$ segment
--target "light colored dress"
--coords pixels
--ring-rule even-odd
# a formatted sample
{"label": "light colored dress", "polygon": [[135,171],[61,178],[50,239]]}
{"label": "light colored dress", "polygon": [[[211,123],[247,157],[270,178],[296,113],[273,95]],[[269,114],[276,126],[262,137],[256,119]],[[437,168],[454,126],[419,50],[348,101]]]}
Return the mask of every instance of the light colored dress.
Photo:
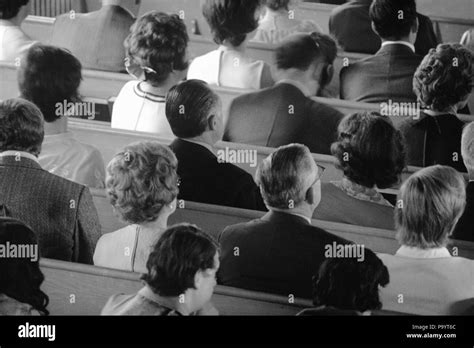
{"label": "light colored dress", "polygon": [[61,134],[45,136],[42,146],[42,150],[39,159],[41,167],[51,173],[92,188],[105,188],[105,165],[101,153],[94,147],[80,142],[76,140],[71,132],[61,133]]}
{"label": "light colored dress", "polygon": [[96,266],[134,272],[147,273],[146,265],[148,258],[153,246],[160,237],[164,230],[157,230],[155,235],[151,237],[140,233],[142,229],[137,225],[130,225],[118,231],[106,234],[101,237],[97,243],[93,258],[95,267]]}
{"label": "light colored dress", "polygon": [[157,134],[159,137],[175,139],[165,113],[165,96],[156,95],[149,92],[145,92],[142,87],[143,81],[130,81],[123,87],[114,104],[112,116],[112,128],[153,133]]}
{"label": "light colored dress", "polygon": [[290,35],[297,33],[301,33],[322,32],[321,28],[314,22],[309,20],[297,20],[290,16],[293,14],[286,11],[274,11],[267,9],[265,16],[260,19],[259,26],[254,37],[250,42],[259,42],[273,44],[279,43]]}
{"label": "light colored dress", "polygon": [[217,50],[208,53],[202,56],[195,58],[191,64],[187,76],[188,80],[193,79],[198,79],[206,82],[211,85],[225,87],[244,89],[252,89],[256,90],[272,86],[274,82],[271,76],[270,67],[264,62],[260,60],[255,60],[247,56],[244,52],[237,50],[228,48],[224,46],[220,46]]}
{"label": "light colored dress", "polygon": [[20,302],[4,294],[0,294],[0,316],[39,316],[42,314],[35,309],[29,304]]}
{"label": "light colored dress", "polygon": [[17,58],[20,58],[30,47],[36,43],[21,30],[21,28],[15,25],[11,22],[7,20],[0,20],[0,61],[15,62]]}

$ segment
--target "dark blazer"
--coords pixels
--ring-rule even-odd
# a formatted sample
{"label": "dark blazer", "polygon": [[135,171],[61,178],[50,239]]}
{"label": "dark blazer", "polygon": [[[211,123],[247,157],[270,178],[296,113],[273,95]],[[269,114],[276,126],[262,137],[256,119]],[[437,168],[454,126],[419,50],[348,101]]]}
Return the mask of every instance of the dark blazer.
{"label": "dark blazer", "polygon": [[203,203],[241,208],[246,209],[267,211],[262,199],[258,188],[253,180],[252,176],[240,168],[230,163],[219,163],[217,158],[214,154],[204,147],[181,139],[177,139],[169,146],[175,154],[178,160],[178,174],[180,178],[179,195],[179,199]]}
{"label": "dark blazer", "polygon": [[99,222],[98,215],[88,188],[50,173],[42,169],[38,163],[27,158],[22,158],[17,162],[15,157],[0,157],[0,205],[5,205],[12,217],[22,221],[34,230],[38,237],[41,257],[89,264],[93,263],[93,255],[96,243],[101,235],[101,227]]}
{"label": "dark blazer", "polygon": [[275,212],[269,212],[260,219],[228,227],[218,236],[221,247],[221,262],[218,274],[218,283],[229,286],[284,295],[285,296],[293,295],[302,298],[312,298],[312,276],[316,274],[325,259],[325,249],[326,245],[351,243],[346,240],[331,234],[311,224],[303,218],[285,213]]}
{"label": "dark blazer", "polygon": [[313,218],[320,220],[342,223],[360,226],[391,230],[395,230],[394,219],[394,208],[367,201],[360,200],[350,196],[340,189],[331,183],[322,183],[321,188],[322,199],[320,203],[313,214]]}
{"label": "dark blazer", "polygon": [[[422,112],[419,119],[407,118],[399,127],[404,137],[406,148],[408,165],[426,167],[438,164],[450,166],[460,171],[465,172],[467,171],[462,159],[461,150],[461,140],[464,123],[455,116],[450,114],[435,116],[429,116]],[[458,154],[457,157],[453,154]]]}
{"label": "dark blazer", "polygon": [[[354,52],[370,54],[374,54],[381,48],[381,39],[372,29],[369,11],[372,0],[354,0],[336,8],[332,11],[329,23],[329,29],[331,34],[337,41],[343,50],[347,52]],[[432,21],[427,17],[418,13],[419,28],[415,45],[416,53],[420,55],[425,56],[431,48],[435,48],[438,44],[438,40],[434,31]]]}
{"label": "dark blazer", "polygon": [[361,60],[351,64],[341,70],[340,79],[340,94],[342,99],[361,102],[374,103],[380,103],[387,102],[388,98],[394,102],[416,102],[417,99],[413,91],[413,76],[423,57],[417,55],[408,47],[402,44],[395,44],[382,47],[375,55]]}
{"label": "dark blazer", "polygon": [[120,6],[110,5],[108,6],[103,6],[100,10],[85,14],[75,14],[75,18],[71,19],[70,14],[65,14],[57,17],[52,34],[51,44],[68,49],[80,60],[84,69],[92,69],[116,72],[121,72],[125,71],[124,61],[125,57],[124,41],[129,34],[130,28],[136,19],[126,10]]}
{"label": "dark blazer", "polygon": [[454,239],[474,242],[474,182],[470,181],[468,185],[466,191],[466,205],[465,210],[463,215],[459,221],[454,231],[452,238]]}
{"label": "dark blazer", "polygon": [[340,112],[328,106],[319,103],[307,97],[296,87],[290,84],[281,83],[272,87],[236,98],[231,105],[229,116],[224,136],[224,141],[236,142],[267,147],[277,147],[293,143],[300,143],[308,146],[312,153],[330,154],[330,146],[335,140],[338,125],[343,116]]}

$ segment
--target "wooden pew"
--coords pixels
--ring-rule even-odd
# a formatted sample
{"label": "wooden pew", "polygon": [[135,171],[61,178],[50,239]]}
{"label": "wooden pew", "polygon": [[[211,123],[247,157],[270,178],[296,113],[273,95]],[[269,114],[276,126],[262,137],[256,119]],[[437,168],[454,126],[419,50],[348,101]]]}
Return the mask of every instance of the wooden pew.
{"label": "wooden pew", "polygon": [[[228,207],[224,207],[192,202],[179,202],[178,207],[184,203],[184,208],[180,208],[170,217],[169,225],[186,222],[195,224],[214,237],[216,239],[221,231],[227,226],[250,221],[259,218],[265,214],[261,212]],[[336,235],[361,245],[364,245],[375,252],[382,253],[393,254],[399,249],[399,244],[395,237],[394,231],[371,228],[345,224],[322,221],[313,219],[313,225],[317,226]],[[115,231],[127,225],[117,218],[103,190],[92,190],[94,203],[99,213],[103,233],[107,233]],[[450,250],[457,255],[469,258],[474,260],[474,243],[459,241],[453,241]]]}
{"label": "wooden pew", "polygon": [[[87,315],[99,315],[110,296],[117,294],[133,294],[143,287],[139,274],[53,260],[43,259],[41,263],[41,269],[45,276],[45,280],[41,288],[50,298],[48,309],[52,315],[66,315],[70,316]],[[271,316],[294,315],[303,309],[312,307],[311,301],[303,299],[295,299],[294,303],[290,304],[287,297],[221,286],[216,286],[212,300],[220,315],[260,315]]]}

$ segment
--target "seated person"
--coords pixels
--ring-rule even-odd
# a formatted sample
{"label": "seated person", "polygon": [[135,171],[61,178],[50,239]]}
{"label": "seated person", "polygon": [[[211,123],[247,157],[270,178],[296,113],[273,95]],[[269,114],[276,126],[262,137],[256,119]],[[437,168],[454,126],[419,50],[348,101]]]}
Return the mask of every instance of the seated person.
{"label": "seated person", "polygon": [[292,144],[278,149],[261,163],[255,175],[266,204],[270,211],[260,219],[227,227],[219,236],[221,248],[221,268],[218,275],[219,284],[246,289],[302,298],[311,298],[311,279],[325,259],[327,250],[326,246],[350,244],[347,241],[311,224],[311,218],[321,199],[320,180],[322,169],[316,164],[307,147],[297,144]]}
{"label": "seated person", "polygon": [[474,242],[474,122],[472,122],[464,128],[461,143],[461,151],[465,165],[467,169],[469,177],[469,182],[466,191],[466,205],[465,210],[456,227],[451,238],[461,240]]}
{"label": "seated person", "polygon": [[[373,0],[352,0],[332,10],[329,22],[329,28],[331,35],[335,38],[342,49],[347,52],[354,52],[370,54],[374,54],[381,48],[381,39],[373,30],[371,24],[371,19],[369,13]],[[426,55],[430,49],[437,46],[438,40],[434,31],[432,22],[427,16],[417,13],[419,28],[414,45],[416,53],[422,56]]]}
{"label": "seated person", "polygon": [[275,86],[256,92],[238,97],[232,102],[224,136],[225,141],[235,142],[268,147],[276,147],[296,142],[306,145],[312,153],[325,154],[330,154],[330,146],[334,142],[338,124],[343,117],[339,111],[311,99],[315,96],[331,81],[333,73],[333,63],[337,53],[336,45],[330,37],[319,33],[310,34],[295,34],[286,39],[275,51],[277,72],[274,74],[278,81]]}
{"label": "seated person", "polygon": [[364,259],[362,261],[357,258],[335,258],[327,259],[322,265],[317,276],[313,276],[313,303],[315,308],[308,309],[297,314],[306,316],[315,315],[323,316],[328,315],[372,315],[372,311],[383,309],[379,296],[379,287],[385,287],[389,282],[389,274],[387,268],[379,258],[370,250],[363,248]]}
{"label": "seated person", "polygon": [[[413,76],[422,59],[415,51],[414,43],[416,39],[419,26],[417,17],[415,0],[374,0],[370,8],[370,14],[373,29],[382,40],[382,48],[374,55],[351,64],[342,69],[340,75],[340,99],[371,103],[381,103],[389,101],[396,102],[416,102],[416,97],[413,92]],[[400,13],[404,14],[400,20]]]}
{"label": "seated person", "polygon": [[87,110],[93,110],[92,105],[81,101],[79,97],[79,87],[82,79],[81,66],[80,62],[66,50],[51,46],[37,45],[33,46],[24,57],[24,62],[19,69],[18,78],[20,92],[22,97],[36,104],[40,109],[46,122],[44,126],[45,130],[45,135],[40,154],[39,161],[42,168],[52,173],[91,188],[104,188],[105,167],[101,153],[95,147],[77,141],[72,133],[68,131],[68,117],[88,116],[81,114],[81,109],[71,109],[67,104],[81,105],[88,105]]}
{"label": "seated person", "polygon": [[101,233],[101,229],[97,212],[94,206],[90,192],[87,187],[55,175],[43,170],[38,162],[44,135],[44,121],[40,110],[33,104],[23,99],[10,99],[0,103],[0,204],[7,208],[13,218],[20,220],[29,226],[34,226],[39,243],[39,252],[42,257],[61,260],[91,264],[93,252]]}
{"label": "seated person", "polygon": [[167,228],[168,218],[176,209],[176,199],[178,192],[178,177],[176,171],[178,163],[175,156],[170,149],[156,142],[144,142],[130,145],[114,157],[107,168],[106,191],[114,210],[124,222],[131,224],[121,230],[103,235],[98,241],[94,255],[94,264],[98,266],[142,273],[146,273],[146,262],[152,247]]}
{"label": "seated person", "polygon": [[200,79],[212,85],[245,89],[259,89],[268,87],[274,84],[269,65],[263,61],[253,59],[245,52],[248,41],[258,26],[258,11],[260,7],[260,0],[205,0],[203,7],[203,14],[211,29],[215,42],[220,45],[218,49],[196,58],[191,63],[187,77],[189,79]]}
{"label": "seated person", "polygon": [[415,118],[409,118],[402,123],[400,128],[405,138],[407,149],[408,164],[423,167],[437,164],[448,165],[460,171],[466,171],[462,158],[460,146],[462,131],[464,124],[457,116],[458,111],[465,106],[474,84],[474,54],[459,44],[442,44],[430,51],[416,71],[413,81],[414,90],[421,105],[424,109],[420,116]]}
{"label": "seated person", "polygon": [[[21,222],[15,219],[0,217],[0,245],[4,246],[9,245],[9,250],[18,250],[21,248],[26,251],[22,257],[16,257],[2,255],[0,258],[0,316],[7,315],[36,316],[49,314],[47,307],[49,301],[48,297],[40,288],[44,280],[44,276],[41,271],[39,265],[39,254],[37,237],[31,229]],[[28,245],[28,249],[23,248]]]}
{"label": "seated person", "polygon": [[113,295],[102,310],[102,315],[183,316],[199,313],[204,314],[205,308],[213,308],[210,302],[216,283],[216,273],[219,267],[219,248],[217,244],[212,238],[195,226],[186,224],[172,226],[164,232],[162,236],[154,246],[146,263],[147,271],[142,278],[146,285],[135,295]]}
{"label": "seated person", "polygon": [[2,0],[0,3],[0,61],[5,61],[14,62],[21,58],[24,53],[35,43],[20,27],[22,23],[29,13],[30,11],[31,4],[30,0]]}
{"label": "seated person", "polygon": [[264,0],[265,9],[266,11],[264,16],[260,19],[258,28],[255,35],[251,41],[275,44],[280,42],[287,37],[295,33],[301,33],[322,32],[322,30],[314,21],[306,20],[298,20],[290,15],[290,5],[294,5],[293,7],[297,7],[301,1],[299,0]]}
{"label": "seated person", "polygon": [[51,44],[68,49],[81,61],[82,65],[85,69],[93,69],[114,72],[120,72],[125,71],[124,61],[125,57],[125,53],[123,43],[130,31],[135,19],[131,13],[123,7],[125,0],[102,0],[102,8],[97,11],[84,14],[78,13],[73,16],[69,13],[58,16],[55,21],[52,35]]}
{"label": "seated person", "polygon": [[436,166],[420,170],[414,174],[402,185],[395,214],[397,237],[401,247],[394,255],[378,255],[390,271],[390,283],[386,288],[381,290],[381,297],[384,309],[420,315],[455,315],[463,313],[467,309],[457,305],[458,302],[474,298],[474,261],[460,257],[452,257],[447,247],[448,239],[463,212],[465,204],[465,183],[462,175],[450,167]]}
{"label": "seated person", "polygon": [[401,174],[405,167],[405,155],[403,143],[400,132],[394,128],[389,119],[376,113],[358,113],[346,117],[339,126],[338,141],[332,145],[332,153],[337,159],[337,167],[343,171],[344,178],[340,181],[322,184],[322,200],[315,212],[314,218],[321,220],[385,229],[394,230],[394,208],[382,195],[378,190],[392,187],[400,181]]}
{"label": "seated person", "polygon": [[126,67],[129,72],[135,79],[124,86],[115,101],[112,116],[112,128],[131,130],[154,133],[162,137],[174,138],[165,115],[165,97],[169,89],[185,78],[188,65],[187,54],[188,36],[184,22],[176,15],[170,15],[156,11],[152,11],[143,15],[132,27],[131,32],[124,43],[127,57]]}
{"label": "seated person", "polygon": [[179,84],[171,89],[167,96],[166,103],[166,115],[174,134],[178,138],[170,146],[171,150],[175,153],[178,160],[178,174],[180,178],[180,188],[179,199],[196,202],[240,208],[254,210],[266,210],[258,189],[251,175],[233,164],[225,162],[225,158],[216,157],[214,145],[221,140],[223,131],[222,108],[219,96],[213,92],[205,82],[197,80],[189,80]]}

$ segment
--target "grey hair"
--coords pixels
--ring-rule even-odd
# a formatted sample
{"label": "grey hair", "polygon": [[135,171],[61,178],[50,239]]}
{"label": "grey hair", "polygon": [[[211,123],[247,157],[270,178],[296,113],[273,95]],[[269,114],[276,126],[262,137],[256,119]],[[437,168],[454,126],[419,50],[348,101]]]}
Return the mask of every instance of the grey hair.
{"label": "grey hair", "polygon": [[423,169],[412,175],[402,186],[398,198],[397,207],[395,211],[395,221],[397,232],[397,238],[401,245],[426,249],[442,247],[447,245],[448,239],[464,210],[465,206],[465,182],[463,176],[454,169],[450,167],[437,165]]}
{"label": "grey hair", "polygon": [[466,125],[463,131],[461,145],[461,150],[463,159],[466,167],[470,173],[474,173],[474,121]]}
{"label": "grey hair", "polygon": [[255,176],[255,180],[260,189],[263,199],[268,206],[279,209],[287,209],[297,206],[305,200],[308,178],[313,169],[312,164],[313,159],[309,150],[307,147],[299,144],[293,144],[281,147],[260,163]]}

